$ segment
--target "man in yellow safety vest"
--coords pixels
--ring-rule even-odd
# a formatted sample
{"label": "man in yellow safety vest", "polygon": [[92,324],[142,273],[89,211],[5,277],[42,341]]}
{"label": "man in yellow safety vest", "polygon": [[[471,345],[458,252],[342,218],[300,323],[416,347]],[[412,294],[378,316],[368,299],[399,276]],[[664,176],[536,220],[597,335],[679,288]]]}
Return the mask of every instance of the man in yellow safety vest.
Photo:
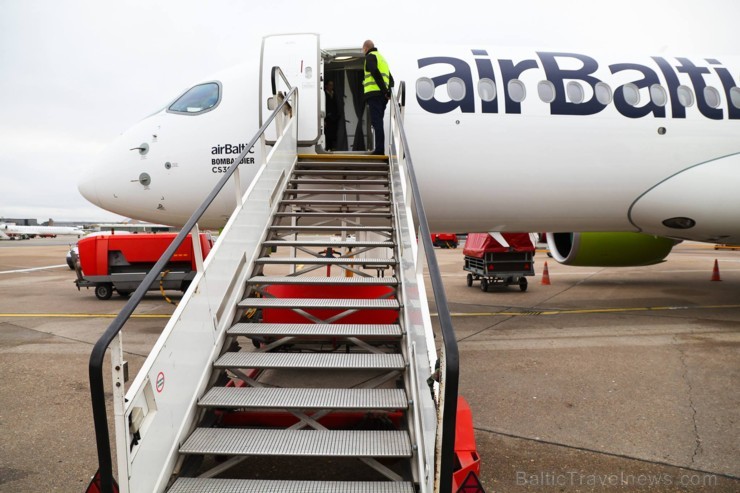
{"label": "man in yellow safety vest", "polygon": [[385,110],[391,95],[390,89],[394,84],[387,61],[376,49],[372,40],[365,40],[362,49],[365,56],[363,88],[363,94],[368,106],[371,122],[375,135],[375,144],[373,154],[385,155],[385,141],[383,121]]}

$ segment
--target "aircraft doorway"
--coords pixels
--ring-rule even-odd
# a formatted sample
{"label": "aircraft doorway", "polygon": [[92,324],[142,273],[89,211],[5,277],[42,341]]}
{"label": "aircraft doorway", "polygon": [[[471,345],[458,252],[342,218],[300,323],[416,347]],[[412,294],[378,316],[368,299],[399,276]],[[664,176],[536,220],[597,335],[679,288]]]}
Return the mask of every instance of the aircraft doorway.
{"label": "aircraft doorway", "polygon": [[[327,85],[332,85],[334,93],[333,99],[325,92],[323,96],[324,119],[322,126],[324,135],[322,149],[327,152],[363,152],[371,151],[374,143],[367,110],[363,99],[364,57],[360,49],[328,53],[324,52],[324,87],[326,92]],[[332,131],[336,132],[333,139],[330,134]]]}

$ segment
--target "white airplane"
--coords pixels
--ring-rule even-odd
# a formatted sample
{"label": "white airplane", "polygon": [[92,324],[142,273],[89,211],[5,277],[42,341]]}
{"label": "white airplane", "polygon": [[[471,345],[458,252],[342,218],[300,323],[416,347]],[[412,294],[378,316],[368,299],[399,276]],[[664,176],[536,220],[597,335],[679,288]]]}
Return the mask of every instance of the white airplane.
{"label": "white airplane", "polygon": [[86,233],[79,227],[42,226],[31,226],[17,225],[14,223],[0,223],[0,239],[26,239],[40,237],[73,236],[81,237]]}
{"label": "white airplane", "polygon": [[[574,52],[505,49],[485,45],[451,46],[378,45],[397,81],[404,81],[406,89],[404,124],[432,232],[523,231],[590,232],[547,234],[555,260],[576,265],[639,265],[661,262],[678,239],[717,243],[740,243],[740,86],[740,58],[709,53],[688,57],[683,54],[600,55],[585,49]],[[370,127],[356,115],[361,89],[363,59],[360,47],[336,49],[321,46],[318,34],[266,36],[260,51],[243,64],[197,82],[162,109],[134,126],[109,146],[78,188],[89,201],[111,212],[151,222],[182,225],[266,119],[271,67],[280,66],[293,86],[299,86],[299,153],[322,152],[323,81],[331,79],[344,103],[346,144],[373,142],[357,131]],[[202,227],[222,227],[233,209],[233,192],[225,190],[200,223]],[[265,151],[254,146],[240,169],[243,190],[251,180]]]}

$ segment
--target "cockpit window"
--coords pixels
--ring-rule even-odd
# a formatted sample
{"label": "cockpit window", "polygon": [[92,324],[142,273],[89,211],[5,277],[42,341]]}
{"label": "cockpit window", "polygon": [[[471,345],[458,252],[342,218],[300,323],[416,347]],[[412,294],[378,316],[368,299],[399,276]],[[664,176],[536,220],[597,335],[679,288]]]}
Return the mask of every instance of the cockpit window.
{"label": "cockpit window", "polygon": [[219,82],[210,82],[197,85],[188,90],[171,105],[169,106],[168,111],[171,112],[191,115],[204,113],[211,110],[217,106],[220,100],[221,87]]}

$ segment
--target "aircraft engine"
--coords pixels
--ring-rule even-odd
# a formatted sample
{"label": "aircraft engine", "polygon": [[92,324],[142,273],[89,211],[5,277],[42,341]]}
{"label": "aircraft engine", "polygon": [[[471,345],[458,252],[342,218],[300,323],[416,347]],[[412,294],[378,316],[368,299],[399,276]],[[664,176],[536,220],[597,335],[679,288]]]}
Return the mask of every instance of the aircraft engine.
{"label": "aircraft engine", "polygon": [[546,237],[550,253],[555,260],[562,264],[576,266],[592,266],[615,267],[638,266],[651,265],[663,262],[673,247],[678,241],[671,239],[639,233],[623,232],[614,233],[610,232],[595,232],[593,233],[547,233]]}

